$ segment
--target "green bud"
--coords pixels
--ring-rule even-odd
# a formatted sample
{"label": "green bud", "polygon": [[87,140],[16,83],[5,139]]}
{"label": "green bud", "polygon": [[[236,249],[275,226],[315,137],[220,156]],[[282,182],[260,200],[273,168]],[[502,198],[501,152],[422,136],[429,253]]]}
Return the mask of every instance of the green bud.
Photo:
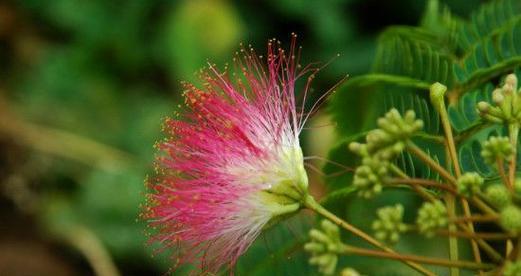
{"label": "green bud", "polygon": [[503,123],[503,118],[504,118],[502,110],[498,107],[496,106],[492,107],[489,103],[482,101],[478,103],[477,108],[478,111],[481,117],[486,120],[495,123]]}
{"label": "green bud", "polygon": [[514,205],[509,205],[501,210],[500,217],[500,223],[502,227],[506,230],[515,234],[519,233],[521,229],[521,209]]}
{"label": "green bud", "polygon": [[355,174],[353,180],[353,185],[358,189],[358,195],[364,198],[370,198],[377,194],[381,192],[386,181],[389,176],[389,169],[390,163],[386,161],[382,161],[377,157],[366,157],[362,159],[362,164],[355,170]]}
{"label": "green bud", "polygon": [[491,108],[490,104],[486,102],[482,101],[478,103],[477,108],[479,113],[487,113]]}
{"label": "green bud", "polygon": [[324,220],[321,222],[321,226],[322,228],[328,236],[333,237],[339,237],[339,229],[337,225],[328,220]]}
{"label": "green bud", "polygon": [[357,271],[352,268],[345,268],[341,271],[340,276],[360,276],[360,275]]}
{"label": "green bud", "polygon": [[420,233],[421,233],[428,237],[433,237],[436,230],[448,226],[448,215],[447,210],[443,202],[437,200],[433,202],[427,202],[422,205],[418,212],[416,223],[418,227]]}
{"label": "green bud", "polygon": [[338,263],[338,256],[334,255],[329,261],[329,263],[325,264],[320,268],[319,272],[323,273],[325,275],[333,275],[335,271],[337,263]]}
{"label": "green bud", "polygon": [[331,262],[334,257],[334,255],[326,254],[322,255],[316,256],[310,258],[309,261],[310,264],[315,265],[322,266],[326,266]]}
{"label": "green bud", "polygon": [[[403,117],[400,114],[397,109],[392,109],[382,117],[377,120],[378,128],[371,131],[366,135],[366,150],[369,155],[376,155],[385,160],[389,160],[393,158],[403,151],[406,141],[416,132],[423,128],[423,121],[417,120],[414,111],[411,110],[407,111]],[[357,153],[361,152],[361,145],[351,143],[350,149]]]}
{"label": "green bud", "polygon": [[479,193],[484,182],[484,179],[477,173],[473,172],[469,172],[464,174],[460,177],[457,180],[457,184],[458,192],[463,195],[467,196],[471,196],[476,194]]}
{"label": "green bud", "polygon": [[517,262],[508,262],[505,266],[503,274],[505,276],[520,276],[521,274],[521,262],[519,261],[515,261]]}
{"label": "green bud", "polygon": [[518,80],[516,75],[514,74],[510,74],[506,76],[505,81],[505,85],[506,85],[510,86],[513,91],[516,92]]}
{"label": "green bud", "polygon": [[368,155],[367,150],[367,146],[364,144],[363,144],[356,142],[351,142],[348,147],[349,147],[349,150],[360,156],[364,157]]}
{"label": "green bud", "polygon": [[502,184],[496,184],[488,187],[485,192],[485,196],[487,200],[488,201],[495,207],[499,209],[502,209],[511,204],[511,198],[510,193],[506,187]]}
{"label": "green bud", "polygon": [[481,154],[484,159],[487,163],[492,165],[496,163],[498,159],[503,160],[509,160],[512,158],[513,150],[512,146],[508,137],[497,137],[493,136],[483,143],[482,148]]}
{"label": "green bud", "polygon": [[503,86],[494,90],[492,94],[492,100],[496,106],[493,107],[482,102],[478,103],[477,109],[478,109],[481,117],[488,121],[496,123],[521,123],[521,109],[517,87],[518,81],[516,75],[510,74],[505,77]]}
{"label": "green bud", "polygon": [[309,233],[310,238],[315,241],[326,244],[330,242],[331,237],[330,237],[325,233],[319,230],[315,229],[311,229]]}
{"label": "green bud", "polygon": [[312,252],[323,252],[326,250],[326,246],[324,244],[320,243],[312,242],[308,242],[310,243],[306,243],[304,246],[305,251]]}
{"label": "green bud", "polygon": [[372,228],[375,233],[376,238],[385,242],[391,243],[395,243],[399,241],[400,234],[407,231],[407,225],[403,223],[403,215],[404,209],[401,204],[397,204],[394,206],[389,206],[381,208],[377,210],[377,218],[372,224]]}
{"label": "green bud", "polygon": [[340,239],[340,234],[338,226],[327,220],[324,220],[320,223],[321,229],[311,229],[309,235],[311,240],[304,245],[304,250],[311,254],[309,261],[310,264],[319,266],[318,267],[319,272],[325,275],[330,275],[334,274],[338,260],[337,254],[343,245]]}
{"label": "green bud", "polygon": [[440,111],[445,109],[444,97],[446,90],[447,92],[447,87],[442,84],[438,82],[433,84],[432,84],[430,88],[430,96],[431,102],[434,108],[440,113],[442,112]]}
{"label": "green bud", "polygon": [[492,100],[493,100],[495,104],[500,105],[504,102],[505,98],[503,94],[503,90],[498,88],[494,90],[492,94]]}

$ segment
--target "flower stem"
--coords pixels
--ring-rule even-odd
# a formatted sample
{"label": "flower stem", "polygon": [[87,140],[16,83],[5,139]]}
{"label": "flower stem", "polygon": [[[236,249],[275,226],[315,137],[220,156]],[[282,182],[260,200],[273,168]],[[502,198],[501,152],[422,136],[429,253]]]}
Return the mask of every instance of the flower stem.
{"label": "flower stem", "polygon": [[438,230],[436,233],[440,235],[449,236],[460,237],[472,239],[499,240],[504,240],[512,238],[516,236],[514,235],[503,233],[471,233],[456,231]]}
{"label": "flower stem", "polygon": [[427,154],[421,149],[411,141],[409,141],[407,145],[407,149],[422,161],[425,163],[434,170],[443,178],[449,182],[454,185],[456,184],[456,179],[444,168],[436,162]]}
{"label": "flower stem", "polygon": [[[474,258],[477,263],[481,263],[481,255],[479,250],[479,246],[476,240],[473,239],[469,242],[471,242],[471,246],[473,251]],[[460,200],[464,215],[467,217],[471,217],[472,213],[470,209],[469,203],[466,199],[462,197]],[[473,221],[468,221],[468,225],[467,225],[472,235],[475,231]],[[480,271],[479,275],[483,275],[482,271]]]}
{"label": "flower stem", "polygon": [[[439,173],[441,177],[442,177],[448,181],[453,185],[457,184],[456,183],[456,179],[446,170],[436,162],[427,154],[412,142],[409,142],[407,146],[408,150],[409,150],[421,160],[427,164],[430,167]],[[449,237],[449,255],[451,260],[456,261],[458,258],[458,240],[454,237]],[[455,199],[453,195],[447,194],[445,199],[449,216],[454,217],[455,215]],[[456,267],[451,270],[451,276],[459,276],[459,271]],[[456,230],[455,226],[452,222],[449,226],[449,230],[452,231]],[[471,231],[473,229],[468,229]]]}
{"label": "flower stem", "polygon": [[454,194],[458,193],[456,191],[452,186],[432,180],[427,179],[409,178],[392,178],[394,179],[390,179],[387,183],[392,184],[405,184],[413,186],[431,187],[447,191],[453,194]]}
{"label": "flower stem", "polygon": [[478,197],[476,196],[475,196],[470,199],[472,203],[482,211],[487,214],[490,215],[499,216],[497,212],[486,203]]}
{"label": "flower stem", "polygon": [[493,264],[470,262],[469,261],[451,260],[441,258],[427,257],[415,255],[399,254],[393,254],[388,252],[384,252],[375,250],[367,249],[344,245],[342,249],[342,253],[349,254],[354,254],[364,256],[370,256],[375,257],[392,259],[404,261],[411,261],[428,264],[441,266],[461,268],[479,270],[483,270],[495,268]]}
{"label": "flower stem", "polygon": [[[400,260],[402,259],[401,255],[397,253],[393,250],[367,234],[361,230],[352,225],[338,217],[334,214],[330,212],[317,202],[315,200],[312,196],[308,195],[305,198],[303,202],[304,206],[323,216],[331,221],[341,227],[362,239],[374,246],[383,250],[390,256],[395,256],[392,258]],[[407,260],[403,259],[403,263],[404,262],[414,269],[423,274],[433,276],[436,275],[422,266],[412,261]]]}
{"label": "flower stem", "polygon": [[74,247],[82,253],[92,268],[96,275],[111,276],[121,276],[109,253],[97,236],[89,229],[79,225],[72,227],[70,231],[66,231],[64,234],[65,239]]}
{"label": "flower stem", "polygon": [[[416,192],[423,198],[428,201],[433,201],[437,199],[431,194],[423,188],[415,185],[411,186],[414,190]],[[404,179],[410,179],[410,177],[404,172],[394,164],[391,164],[390,168],[395,174],[403,178]]]}
{"label": "flower stem", "polygon": [[[458,261],[459,257],[458,243],[458,239],[454,236],[449,236],[449,256],[451,261]],[[449,217],[456,217],[456,210],[455,199],[454,195],[450,194],[446,194],[445,200],[447,206],[447,210]],[[451,269],[451,276],[458,276],[460,275],[459,271],[456,266]],[[448,226],[449,231],[457,231],[457,226],[452,221]],[[471,229],[472,232],[472,228]]]}
{"label": "flower stem", "polygon": [[[475,240],[479,246],[493,261],[497,263],[501,263],[503,262],[503,258],[501,254],[497,252],[494,248],[481,238],[476,238]],[[457,222],[457,226],[463,230],[468,233],[472,233],[468,227],[466,223],[461,222]]]}
{"label": "flower stem", "polygon": [[470,221],[475,222],[486,222],[497,221],[499,218],[499,216],[491,215],[475,215],[471,216],[468,216],[458,217],[451,219],[454,220],[456,222],[466,222]]}

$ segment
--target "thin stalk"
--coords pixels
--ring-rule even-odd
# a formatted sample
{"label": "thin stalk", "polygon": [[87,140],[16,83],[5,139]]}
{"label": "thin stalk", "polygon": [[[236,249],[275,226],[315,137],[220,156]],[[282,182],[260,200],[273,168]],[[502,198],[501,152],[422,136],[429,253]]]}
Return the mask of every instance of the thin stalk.
{"label": "thin stalk", "polygon": [[475,222],[486,222],[497,221],[499,218],[499,216],[491,215],[474,215],[472,216],[467,216],[452,218],[451,221],[458,222],[466,222],[470,221]]}
{"label": "thin stalk", "polygon": [[[502,255],[498,252],[490,245],[484,240],[480,238],[479,239],[475,239],[480,248],[496,263],[502,263],[504,259]],[[456,222],[457,226],[464,231],[468,233],[471,233],[466,223],[460,222]]]}
{"label": "thin stalk", "polygon": [[[449,256],[451,261],[456,261],[459,259],[458,240],[455,236],[449,236]],[[450,217],[456,217],[456,208],[455,199],[454,195],[450,194],[446,194],[445,200],[447,207],[447,212]],[[457,226],[453,222],[448,224],[449,231],[457,231]],[[459,276],[459,270],[454,266],[451,270],[451,276]]]}
{"label": "thin stalk", "polygon": [[434,170],[443,178],[449,182],[454,185],[456,184],[456,179],[444,168],[432,159],[432,158],[416,145],[413,142],[409,141],[407,145],[407,149],[422,161],[428,165],[428,166]]}
{"label": "thin stalk", "polygon": [[87,261],[91,266],[96,275],[103,276],[117,276],[121,275],[118,270],[109,253],[97,236],[88,228],[81,226],[74,226],[71,230],[66,232],[64,236],[67,241],[74,247],[83,254]]}
{"label": "thin stalk", "polygon": [[[383,250],[388,254],[396,259],[401,259],[400,254],[396,252],[392,249],[386,246],[380,242],[359,229],[338,217],[334,214],[330,212],[317,202],[315,201],[313,197],[308,195],[304,198],[303,204],[309,209],[321,215],[341,227],[355,235],[372,245]],[[435,276],[435,274],[431,272],[422,266],[413,261],[403,260],[403,262],[419,272],[425,275]]]}
{"label": "thin stalk", "polygon": [[456,136],[455,137],[455,141],[458,143],[462,141],[466,141],[469,137],[471,137],[480,131],[491,126],[493,124],[487,121],[481,121],[483,122],[476,123],[468,129],[462,132],[461,132]]}
{"label": "thin stalk", "polygon": [[[446,143],[452,163],[456,177],[458,179],[461,175],[461,170],[458,157],[451,125],[449,119],[443,96],[447,89],[445,86],[434,84],[431,88],[431,101],[439,113],[442,125],[445,133]],[[456,213],[455,207],[455,196],[449,194],[447,197],[447,205],[449,214],[452,213]],[[456,240],[451,237],[449,242],[451,246],[451,259],[457,258],[458,245]],[[479,249],[477,243],[472,239],[471,245],[476,262],[480,263],[481,259]],[[468,202],[464,197],[460,199],[465,216],[471,216],[471,211]],[[471,232],[474,232],[474,226],[472,222],[468,222],[468,226]],[[451,222],[449,225],[449,230],[455,230],[456,226]],[[458,271],[454,270],[450,273],[453,275],[459,275]]]}
{"label": "thin stalk", "polygon": [[495,267],[493,264],[470,262],[469,261],[451,260],[441,258],[429,257],[414,255],[402,254],[398,255],[386,252],[344,245],[341,249],[341,253],[348,254],[354,254],[364,256],[368,256],[375,257],[392,259],[404,261],[412,261],[420,263],[449,267],[462,268],[476,270],[484,270],[491,269]]}
{"label": "thin stalk", "polygon": [[[437,199],[431,194],[421,187],[416,186],[412,186],[415,192],[416,192],[423,198],[428,201],[433,201]],[[393,164],[391,164],[390,168],[395,174],[405,179],[409,179],[410,178],[408,175],[395,165]]]}
{"label": "thin stalk", "polygon": [[403,178],[410,178],[409,176],[398,167],[394,164],[391,164],[390,167],[392,172],[399,176]]}
{"label": "thin stalk", "polygon": [[452,186],[432,180],[427,179],[409,178],[394,178],[385,183],[392,184],[405,184],[413,186],[431,187],[447,191],[453,194],[456,194],[457,192]]}
{"label": "thin stalk", "polygon": [[478,233],[476,232],[472,233],[457,231],[438,230],[436,233],[440,235],[446,236],[450,236],[466,238],[476,240],[474,239],[495,240],[504,240],[513,238],[515,235],[504,233]]}
{"label": "thin stalk", "polygon": [[478,208],[485,213],[489,215],[499,216],[499,214],[492,208],[486,203],[478,197],[476,196],[473,197],[469,200]]}
{"label": "thin stalk", "polygon": [[[481,257],[478,244],[477,243],[473,238],[471,241],[471,245],[473,252],[474,257],[476,262],[481,263]],[[470,209],[469,203],[466,199],[462,197],[460,200],[464,215],[468,217],[472,217],[472,213]],[[467,226],[468,226],[471,233],[474,233],[475,231],[474,225],[472,221],[468,221]],[[480,275],[483,274],[480,270]]]}
{"label": "thin stalk", "polygon": [[445,109],[441,109],[440,112],[440,116],[443,127],[445,132],[446,144],[447,148],[449,152],[449,155],[452,161],[452,166],[453,164],[455,174],[457,178],[461,176],[461,169],[460,167],[454,140],[452,132],[452,129]]}

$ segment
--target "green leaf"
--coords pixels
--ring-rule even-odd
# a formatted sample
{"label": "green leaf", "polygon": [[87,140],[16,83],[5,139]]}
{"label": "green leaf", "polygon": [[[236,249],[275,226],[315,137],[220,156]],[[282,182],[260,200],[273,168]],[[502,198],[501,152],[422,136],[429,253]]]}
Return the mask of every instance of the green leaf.
{"label": "green leaf", "polygon": [[353,174],[353,170],[348,170],[347,168],[353,168],[359,163],[359,157],[349,150],[348,145],[352,142],[361,140],[365,136],[365,132],[349,137],[340,142],[329,151],[328,159],[336,163],[330,162],[326,163],[323,169],[325,176],[325,181],[329,192],[331,192],[348,187],[351,185]]}
{"label": "green leaf", "polygon": [[486,140],[489,136],[493,135],[497,135],[497,127],[491,127],[480,131],[464,142],[463,144],[459,145],[459,158],[462,171],[474,171],[478,173],[482,176],[486,178],[493,178],[497,174],[491,167],[486,164],[481,156],[481,141]]}
{"label": "green leaf", "polygon": [[480,118],[479,113],[477,110],[477,104],[481,101],[491,102],[491,97],[494,85],[490,83],[479,89],[474,90],[466,93],[456,102],[450,103],[448,107],[448,111],[449,119],[453,128],[458,132],[462,132],[471,128],[480,122]]}
{"label": "green leaf", "polygon": [[307,214],[301,213],[292,218],[280,223],[269,229],[265,230],[244,255],[240,257],[235,272],[239,275],[317,275],[319,274],[311,272],[315,269],[308,265],[308,257],[302,247],[307,240],[307,233],[312,227],[313,218]]}
{"label": "green leaf", "polygon": [[495,0],[481,6],[474,12],[470,16],[471,20],[465,24],[459,25],[459,38],[458,43],[462,49],[470,49],[475,47],[475,44],[480,44],[483,38],[502,31],[509,23],[517,21],[521,18],[521,2],[514,0]]}
{"label": "green leaf", "polygon": [[373,68],[373,72],[406,76],[429,83],[440,82],[450,87],[454,81],[453,66],[453,60],[450,52],[451,46],[448,42],[443,40],[440,36],[421,28],[409,27],[391,27],[380,36],[376,60]]}
{"label": "green leaf", "polygon": [[521,34],[521,16],[518,20],[508,22],[501,28],[483,37],[468,48],[465,56],[456,64],[454,69],[462,73],[458,80],[471,88],[507,72],[512,70],[521,64],[521,41],[517,35]]}

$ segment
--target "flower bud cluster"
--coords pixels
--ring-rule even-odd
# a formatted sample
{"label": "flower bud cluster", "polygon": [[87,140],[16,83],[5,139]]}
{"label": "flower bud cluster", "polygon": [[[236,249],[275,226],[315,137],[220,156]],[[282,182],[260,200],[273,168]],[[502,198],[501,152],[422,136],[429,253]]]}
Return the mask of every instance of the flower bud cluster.
{"label": "flower bud cluster", "polygon": [[503,86],[494,90],[492,95],[492,99],[495,105],[493,106],[487,102],[478,102],[477,108],[480,114],[485,120],[496,123],[508,123],[521,122],[521,109],[519,95],[518,96],[519,91],[517,87],[518,80],[515,74],[510,74],[505,77],[505,82]]}
{"label": "flower bud cluster", "polygon": [[374,230],[376,238],[385,242],[392,243],[398,242],[400,238],[400,234],[406,232],[408,228],[406,224],[403,223],[403,215],[404,209],[401,204],[397,204],[394,206],[389,206],[381,208],[377,210],[377,215],[378,219],[372,222],[372,229]]}
{"label": "flower bud cluster", "polygon": [[496,208],[500,210],[499,217],[499,222],[502,227],[507,231],[511,233],[516,234],[521,233],[521,208],[514,204],[511,192],[502,184],[495,184],[488,187],[485,192],[485,197],[489,203],[493,205]]}
{"label": "flower bud cluster", "polygon": [[511,204],[502,209],[500,213],[500,225],[506,230],[514,234],[519,234],[521,231],[521,209],[515,205]]}
{"label": "flower bud cluster", "polygon": [[369,198],[381,192],[383,186],[389,175],[389,168],[391,160],[401,153],[405,147],[407,141],[412,135],[423,127],[423,121],[416,119],[415,113],[411,110],[407,111],[403,117],[400,114],[396,109],[392,109],[377,121],[378,128],[369,132],[366,137],[366,144],[354,142],[349,145],[350,150],[362,157],[362,165],[358,167],[355,173],[353,185],[359,189],[358,194],[365,198]]}
{"label": "flower bud cluster", "polygon": [[419,232],[424,235],[428,237],[433,237],[436,230],[448,226],[448,213],[446,208],[444,204],[439,200],[432,202],[425,202],[421,207],[418,212],[416,223],[418,227]]}
{"label": "flower bud cluster", "polygon": [[484,183],[484,180],[478,173],[474,172],[468,172],[460,176],[457,180],[457,188],[459,193],[465,196],[469,197],[477,194],[480,193],[482,187]]}
{"label": "flower bud cluster", "polygon": [[385,183],[389,177],[389,168],[390,164],[389,161],[383,160],[376,157],[371,157],[367,156],[362,159],[362,164],[356,168],[353,181],[353,185],[358,189],[358,195],[364,198],[370,198],[377,194],[381,192]]}
{"label": "flower bud cluster", "polygon": [[510,142],[508,137],[491,137],[483,143],[482,148],[481,155],[487,163],[492,165],[495,164],[498,159],[503,160],[509,160],[512,158],[513,150],[512,144]]}
{"label": "flower bud cluster", "polygon": [[338,226],[337,226],[328,220],[323,220],[321,223],[321,229],[312,229],[309,233],[310,239],[312,240],[304,245],[304,249],[312,255],[308,262],[313,265],[317,265],[319,272],[325,275],[330,275],[334,274],[338,260],[338,256],[337,256],[343,245],[340,238],[340,234]]}
{"label": "flower bud cluster", "polygon": [[490,203],[496,208],[501,210],[502,209],[512,204],[512,202],[510,193],[506,187],[502,184],[496,184],[489,186],[485,191],[485,197],[489,203]]}
{"label": "flower bud cluster", "polygon": [[423,121],[416,118],[415,112],[411,110],[407,111],[403,117],[400,114],[397,110],[393,108],[377,121],[378,128],[369,132],[366,137],[366,144],[362,145],[357,143],[351,143],[350,149],[362,156],[366,154],[373,155],[378,155],[384,159],[388,160],[394,157],[404,149],[406,141],[416,132],[423,128]]}

